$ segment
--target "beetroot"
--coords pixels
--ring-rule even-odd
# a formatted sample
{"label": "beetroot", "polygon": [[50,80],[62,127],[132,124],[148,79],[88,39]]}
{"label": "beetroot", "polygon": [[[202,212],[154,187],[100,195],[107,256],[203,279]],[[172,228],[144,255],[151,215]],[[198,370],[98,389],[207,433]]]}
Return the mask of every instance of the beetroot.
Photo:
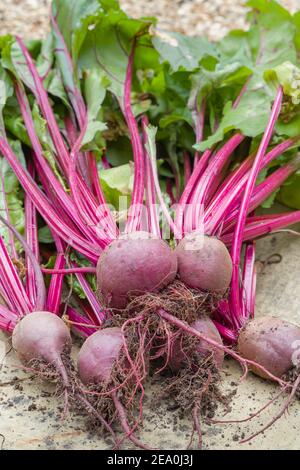
{"label": "beetroot", "polygon": [[[168,362],[172,372],[172,377],[166,376],[163,380],[166,384],[164,388],[166,397],[173,400],[183,413],[191,416],[193,423],[193,432],[190,443],[191,446],[194,433],[198,436],[198,448],[202,447],[202,436],[200,415],[209,416],[211,417],[217,407],[222,395],[219,389],[220,375],[219,373],[223,363],[224,357],[224,353],[222,341],[219,333],[212,321],[207,317],[203,317],[198,319],[191,324],[191,328],[203,337],[199,338],[194,337],[184,330],[174,331],[174,337]],[[204,338],[215,343],[214,345],[206,341]]]}
{"label": "beetroot", "polygon": [[106,383],[111,379],[111,373],[114,365],[120,353],[122,347],[123,341],[121,329],[116,327],[101,330],[87,338],[78,355],[78,369],[82,382],[87,385],[93,384]]}
{"label": "beetroot", "polygon": [[22,361],[29,365],[31,361],[42,361],[51,364],[60,369],[63,353],[69,354],[71,349],[72,342],[69,330],[64,322],[57,316],[49,312],[33,312],[25,316],[15,327],[12,337],[12,344],[18,355]]}
{"label": "beetroot", "polygon": [[[201,333],[205,336],[212,339],[217,342],[222,346],[223,345],[221,337],[217,329],[212,321],[208,318],[202,318],[195,321],[191,326]],[[197,354],[205,359],[212,351],[213,355],[213,359],[218,370],[222,368],[224,357],[224,351],[210,345],[204,340],[200,340],[198,345],[196,348]]]}
{"label": "beetroot", "polygon": [[132,409],[134,398],[139,389],[143,394],[142,381],[142,373],[133,361],[127,348],[129,343],[125,342],[122,329],[118,327],[108,327],[93,334],[86,340],[81,349],[78,356],[78,368],[79,376],[83,383],[89,386],[91,393],[95,392],[95,406],[100,414],[104,416],[104,421],[113,422],[117,419],[121,425],[125,434],[136,446],[144,449],[148,448],[134,435],[134,431],[138,425],[140,418],[136,421],[129,424],[128,416],[134,421]]}
{"label": "beetroot", "polygon": [[135,296],[147,292],[155,292],[160,290],[174,280],[177,272],[177,260],[175,254],[166,242],[146,232],[135,232],[125,235],[123,235],[109,245],[100,256],[97,267],[97,281],[99,292],[104,304],[109,307],[119,309],[125,308],[131,295]]}
{"label": "beetroot", "polygon": [[200,290],[223,294],[225,293],[230,284],[232,273],[232,264],[230,255],[225,245],[221,241],[214,237],[205,236],[197,231],[194,231],[184,237],[177,246],[175,252],[177,256],[178,264],[178,273],[182,282],[192,288]]}
{"label": "beetroot", "polygon": [[[300,328],[297,326],[281,319],[269,316],[255,319],[248,322],[245,327],[241,330],[238,341],[238,349],[241,355],[246,358],[254,361],[263,366],[275,376],[281,377],[296,365],[293,358],[296,358],[298,341],[300,341]],[[251,370],[261,377],[268,378],[266,374],[255,366],[250,366]]]}
{"label": "beetroot", "polygon": [[[213,346],[202,339],[200,339],[195,347],[196,353],[199,356],[200,360],[204,360],[212,354],[215,365],[217,369],[221,369],[223,363],[224,357],[224,351]],[[221,345],[223,345],[221,337],[217,329],[212,321],[207,317],[203,317],[195,321],[191,326],[193,328],[203,335],[215,341]],[[170,361],[170,365],[173,371],[178,371],[182,364],[185,358],[184,353],[180,351],[180,345],[177,340],[173,346],[172,355]]]}

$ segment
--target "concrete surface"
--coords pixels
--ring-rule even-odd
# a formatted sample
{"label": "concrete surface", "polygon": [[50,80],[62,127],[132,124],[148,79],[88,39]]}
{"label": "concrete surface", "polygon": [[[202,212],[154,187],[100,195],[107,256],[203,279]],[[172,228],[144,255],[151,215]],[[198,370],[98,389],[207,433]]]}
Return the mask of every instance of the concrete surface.
{"label": "concrete surface", "polygon": [[[93,435],[86,430],[86,419],[82,416],[73,416],[61,423],[57,399],[51,395],[53,389],[45,384],[30,380],[23,372],[16,368],[17,360],[11,351],[3,361],[4,351],[4,337],[0,336],[0,359],[2,354],[3,367],[0,372],[0,446],[3,439],[3,449],[100,449],[109,448],[109,442],[102,439],[100,435]],[[257,315],[270,314],[288,319],[300,325],[300,238],[285,234],[279,234],[258,242],[257,257],[263,260],[275,253],[279,253],[283,256],[281,264],[270,265],[258,276]],[[281,398],[260,416],[247,423],[239,424],[204,426],[204,449],[300,449],[300,403],[293,403],[288,414],[264,434],[247,444],[239,444],[240,436],[247,436],[261,428],[280,408]],[[158,394],[159,388],[151,388],[145,407],[145,422],[141,437],[144,441],[160,449],[184,449],[189,441],[191,425],[188,419],[181,420],[176,412],[167,411],[163,403],[158,417],[157,411],[151,411],[151,393]],[[257,409],[273,396],[277,389],[275,385],[265,382],[250,374],[246,381],[239,385],[237,394],[232,403],[232,412],[226,418],[242,419]],[[240,368],[231,360],[226,360],[224,372],[224,390],[234,390],[232,383],[239,381]],[[8,383],[15,377],[25,380],[14,384]],[[132,448],[126,442],[124,448]],[[217,415],[222,418],[221,408]],[[7,339],[5,350],[9,350]]]}

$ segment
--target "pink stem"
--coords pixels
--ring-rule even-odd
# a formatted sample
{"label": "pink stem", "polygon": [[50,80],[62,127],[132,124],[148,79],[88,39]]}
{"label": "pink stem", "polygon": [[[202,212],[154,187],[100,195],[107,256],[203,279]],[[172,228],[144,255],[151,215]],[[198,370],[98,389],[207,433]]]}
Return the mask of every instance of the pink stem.
{"label": "pink stem", "polygon": [[[76,276],[84,292],[96,318],[100,326],[103,323],[106,318],[106,313],[102,308],[96,295],[93,291],[89,283],[83,274],[77,271]],[[72,268],[78,269],[77,263],[73,262],[72,263],[71,262]]]}
{"label": "pink stem", "polygon": [[255,256],[255,242],[250,242],[252,243],[247,243],[244,264],[243,278],[242,281],[244,316],[244,322],[248,320],[249,318],[254,317],[255,302],[256,284],[256,279]]}
{"label": "pink stem", "polygon": [[[83,225],[77,209],[74,205],[72,200],[67,194],[59,181],[46,161],[43,155],[43,150],[36,133],[30,107],[24,90],[19,82],[15,82],[15,88],[16,94],[25,125],[34,151],[33,157],[38,163],[39,176],[45,189],[51,185],[51,189],[50,194],[53,199],[53,191],[57,196],[57,201],[63,210],[67,213],[80,229],[82,233],[84,233],[89,240],[91,236],[89,228]],[[48,184],[44,186],[44,182]]]}
{"label": "pink stem", "polygon": [[[282,167],[279,168],[270,175],[261,183],[254,189],[250,202],[248,210],[248,213],[252,212],[255,209],[260,206],[263,201],[264,201],[277,189],[296,171],[299,166],[299,157]],[[235,206],[231,212],[226,219],[224,230],[228,230],[228,229],[236,220],[239,208]]]}
{"label": "pink stem", "polygon": [[35,85],[32,89],[33,94],[34,94],[41,109],[48,126],[51,137],[54,144],[57,150],[57,156],[63,170],[67,174],[68,165],[69,157],[68,151],[60,132],[59,128],[55,119],[54,113],[50,104],[48,96],[43,84],[42,80],[38,73],[33,61],[21,38],[15,37],[20,47],[26,61],[29,71],[31,74]]}
{"label": "pink stem", "polygon": [[197,185],[194,189],[190,202],[193,208],[192,221],[192,226],[186,228],[189,231],[199,228],[199,223],[201,211],[207,203],[209,193],[215,181],[218,177],[234,151],[244,139],[244,135],[237,133],[220,149],[212,159],[203,173]]}
{"label": "pink stem", "polygon": [[[229,211],[232,206],[241,194],[247,182],[254,157],[252,155],[245,159],[241,164],[224,182],[219,189],[218,192],[205,212],[205,217],[204,221],[205,227],[205,233],[214,234],[221,222]],[[298,138],[294,139],[288,139],[274,147],[269,153],[264,156],[260,170],[265,168],[275,159],[291,147],[297,142]]]}
{"label": "pink stem", "polygon": [[[206,100],[204,99],[203,98],[200,108],[193,112],[192,113],[192,117],[194,121],[195,125],[196,143],[199,144],[202,142],[204,133],[205,116],[206,110]],[[194,168],[195,168],[199,161],[201,157],[200,152],[196,150],[194,160]]]}
{"label": "pink stem", "polygon": [[138,126],[133,113],[131,105],[131,94],[132,80],[133,66],[136,44],[136,40],[134,40],[131,50],[128,63],[125,81],[124,94],[124,100],[123,104],[124,110],[124,115],[130,134],[133,152],[134,162],[134,183],[131,202],[131,208],[126,227],[126,232],[129,233],[133,231],[138,230],[141,219],[141,207],[143,203],[144,195],[144,156],[143,148],[139,133]]}
{"label": "pink stem", "polygon": [[180,231],[180,239],[184,234],[183,227],[183,223],[184,217],[189,199],[194,187],[206,168],[210,159],[212,155],[212,150],[206,150],[199,161],[194,169],[190,178],[184,189],[178,204],[175,217],[175,223],[178,231]]}
{"label": "pink stem", "polygon": [[99,329],[99,325],[92,325],[88,319],[77,312],[73,307],[69,306],[67,306],[66,310],[66,314],[68,317],[73,327],[83,336],[87,338],[97,331]]}
{"label": "pink stem", "polygon": [[[103,215],[102,222],[104,219],[104,224],[100,223],[100,227],[98,225],[99,223],[97,211],[93,211],[95,201],[89,197],[90,195],[84,191],[85,189],[82,180],[76,171],[77,161],[80,149],[87,127],[87,120],[86,120],[78,138],[72,149],[69,167],[69,182],[73,198],[84,224],[88,226],[93,234],[94,240],[101,248],[105,248],[109,242],[111,236],[113,240],[116,235],[112,231],[109,221]],[[102,235],[104,232],[104,236],[99,237],[99,228],[100,228],[102,229]],[[109,212],[109,211],[105,204],[105,213]]]}
{"label": "pink stem", "polygon": [[0,329],[5,332],[11,334],[13,331],[19,319],[19,316],[9,309],[3,305],[0,305]]}
{"label": "pink stem", "polygon": [[283,95],[283,91],[281,87],[278,90],[269,121],[260,145],[250,173],[242,200],[236,226],[233,244],[231,250],[231,254],[233,265],[233,272],[230,293],[230,307],[232,315],[237,327],[241,326],[240,321],[241,309],[240,288],[240,272],[239,268],[240,264],[241,249],[243,240],[243,232],[245,227],[246,219],[251,197],[260,168],[262,159],[265,154],[271,138],[278,117],[280,112]]}
{"label": "pink stem", "polygon": [[[72,148],[75,144],[77,139],[77,131],[74,124],[72,119],[70,116],[66,116],[64,120],[69,146]],[[78,164],[80,171],[81,175],[83,176],[84,180],[89,187],[90,183],[90,177],[87,159],[87,156],[81,152],[79,152],[78,159]],[[82,116],[80,119],[80,128],[85,125],[84,124],[84,120]]]}
{"label": "pink stem", "polygon": [[42,266],[42,272],[46,274],[64,274],[62,275],[76,274],[80,273],[81,274],[85,274],[90,273],[95,274],[97,270],[95,267],[86,267],[64,268],[43,268]]}
{"label": "pink stem", "polygon": [[221,336],[225,339],[232,344],[235,344],[237,339],[237,334],[233,331],[225,326],[219,323],[218,321],[214,320],[213,321]]}
{"label": "pink stem", "polygon": [[[151,173],[152,171],[154,185],[157,196],[163,213],[170,227],[174,234],[177,239],[181,236],[169,212],[169,210],[164,200],[161,190],[158,176],[157,172],[156,161],[154,161],[154,155],[153,157],[146,152],[146,157],[147,155],[151,168]],[[145,137],[146,135],[146,130],[145,121],[143,124],[143,130]]]}
{"label": "pink stem", "polygon": [[[275,215],[247,218],[246,225],[243,234],[243,241],[253,240],[295,224],[300,222],[300,211],[296,211],[287,213]],[[234,232],[231,232],[222,236],[222,241],[227,245],[232,245],[234,237]]]}
{"label": "pink stem", "polygon": [[[55,272],[50,274],[52,274],[50,283],[47,295],[46,306],[47,310],[57,315],[60,313],[61,299],[64,277],[63,275],[59,275],[60,273]],[[55,264],[54,271],[59,271],[65,267],[66,261],[64,250],[64,244],[56,234],[52,233],[55,242],[57,254]]]}
{"label": "pink stem", "polygon": [[48,200],[48,199],[28,173],[26,172],[6,140],[4,138],[0,138],[0,151],[9,162],[12,168],[24,189],[40,213],[48,224],[56,233],[76,250],[85,255],[90,260],[93,262],[97,262],[100,253],[100,249],[82,237],[65,223],[63,219],[59,218],[56,212]]}
{"label": "pink stem", "polygon": [[[30,198],[25,194],[25,226],[26,238],[27,242],[35,257],[38,262],[40,262],[40,257],[38,237],[38,233],[37,216],[36,209],[32,202]],[[26,291],[32,304],[35,305],[37,297],[37,288],[35,276],[35,272],[31,262],[28,256],[26,254]],[[34,179],[35,175],[34,168],[31,161],[28,166],[28,171]]]}
{"label": "pink stem", "polygon": [[14,311],[20,315],[23,315],[30,312],[33,307],[29,299],[22,283],[20,279],[16,268],[12,262],[6,247],[1,236],[0,238],[0,270],[1,282],[4,283],[6,296],[9,297],[11,303],[14,307]]}
{"label": "pink stem", "polygon": [[146,146],[147,142],[147,135],[145,130],[148,125],[148,119],[146,116],[142,116],[143,138],[144,151],[145,171],[145,177],[146,197],[146,201],[147,209],[149,224],[149,232],[160,238],[161,236],[159,221],[158,209],[157,205],[154,178],[149,156],[147,152]]}
{"label": "pink stem", "polygon": [[[184,162],[184,185],[185,187],[188,183],[188,182],[190,179],[192,172],[190,157],[189,153],[186,150],[183,154]],[[195,157],[194,162],[196,162],[196,154]]]}

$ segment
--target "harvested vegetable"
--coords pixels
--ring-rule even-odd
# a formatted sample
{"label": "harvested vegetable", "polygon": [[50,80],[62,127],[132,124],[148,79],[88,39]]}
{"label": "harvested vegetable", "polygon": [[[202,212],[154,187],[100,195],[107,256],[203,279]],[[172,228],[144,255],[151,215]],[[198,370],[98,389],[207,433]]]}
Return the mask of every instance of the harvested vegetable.
{"label": "harvested vegetable", "polygon": [[[145,383],[151,374],[160,375],[162,387],[192,418],[200,447],[202,443],[201,415],[208,416],[224,398],[218,390],[224,353],[240,362],[245,376],[249,368],[291,390],[289,401],[298,390],[298,378],[287,376],[289,367],[279,374],[259,355],[243,346],[243,338],[252,327],[261,339],[263,335],[254,316],[256,278],[254,239],[300,221],[299,211],[268,215],[255,212],[272,205],[278,195],[284,194],[284,184],[297,176],[299,168],[299,21],[272,1],[251,2],[250,29],[244,32],[230,32],[221,42],[213,44],[203,38],[186,38],[179,34],[158,31],[152,19],[130,19],[119,7],[118,2],[96,2],[68,0],[54,0],[52,9],[50,33],[45,41],[33,46],[19,38],[4,37],[1,43],[0,152],[9,164],[23,189],[26,197],[26,233],[31,251],[37,261],[39,253],[36,209],[49,228],[50,244],[54,247],[55,263],[43,269],[52,274],[47,300],[33,277],[34,265],[31,259],[26,262],[26,289],[12,301],[13,288],[6,292],[2,281],[9,309],[28,314],[16,327],[14,342],[22,357],[52,361],[63,381],[66,396],[70,388],[61,364],[70,342],[65,325],[52,316],[53,328],[47,328],[50,313],[40,313],[45,310],[58,314],[64,275],[71,289],[65,310],[76,331],[86,339],[78,358],[79,373],[92,400],[85,403],[119,444],[112,427],[119,422],[126,436],[136,445],[145,447],[135,435],[142,422]],[[43,335],[51,345],[44,353],[26,343],[34,338],[30,325],[34,318],[47,330]],[[4,310],[0,318],[9,332],[14,328]],[[239,345],[241,356],[222,342]],[[75,298],[82,308],[80,314],[72,303]],[[24,153],[28,162],[28,170],[20,155]],[[9,265],[11,274],[17,283],[16,274]]]}

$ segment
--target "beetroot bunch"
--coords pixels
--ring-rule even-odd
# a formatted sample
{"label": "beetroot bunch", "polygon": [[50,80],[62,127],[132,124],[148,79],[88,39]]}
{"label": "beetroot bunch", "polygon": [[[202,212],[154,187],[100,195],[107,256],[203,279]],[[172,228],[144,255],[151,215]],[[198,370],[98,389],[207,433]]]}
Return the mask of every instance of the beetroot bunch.
{"label": "beetroot bunch", "polygon": [[[227,404],[218,387],[225,354],[240,362],[245,377],[249,368],[260,376],[277,382],[288,397],[281,412],[272,422],[279,418],[299,391],[299,371],[294,352],[300,329],[284,320],[269,317],[254,319],[256,282],[255,239],[300,221],[299,209],[271,215],[263,211],[275,201],[299,169],[299,40],[299,21],[273,2],[263,1],[253,9],[251,27],[243,35],[231,33],[216,45],[202,38],[189,38],[157,30],[149,19],[132,20],[115,3],[82,1],[80,10],[74,0],[54,0],[51,17],[51,31],[47,39],[34,47],[18,38],[5,37],[1,43],[0,153],[18,187],[18,181],[25,195],[24,215],[25,242],[13,226],[15,221],[9,193],[3,184],[4,223],[10,233],[0,238],[0,292],[5,304],[0,307],[0,328],[12,335],[12,345],[28,368],[56,381],[67,408],[69,403],[84,410],[112,435],[116,448],[123,443],[115,431],[121,427],[125,436],[142,449],[148,447],[136,437],[142,424],[145,387],[153,377],[159,377],[162,394],[191,416],[199,447],[202,443],[201,417],[211,417],[220,402]],[[77,369],[70,358],[72,339],[66,323],[85,339],[78,356]],[[62,301],[63,286],[69,287],[69,295]],[[63,25],[68,17],[69,27]],[[22,249],[15,244],[21,240]]]}

